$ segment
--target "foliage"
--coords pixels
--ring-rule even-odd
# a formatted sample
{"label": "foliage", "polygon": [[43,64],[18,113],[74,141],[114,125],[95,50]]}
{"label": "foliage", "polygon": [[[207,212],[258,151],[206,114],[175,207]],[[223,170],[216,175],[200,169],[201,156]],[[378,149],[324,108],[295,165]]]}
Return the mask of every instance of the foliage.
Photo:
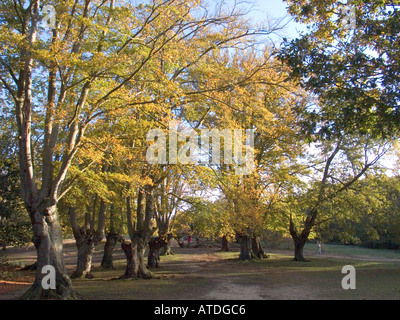
{"label": "foliage", "polygon": [[326,208],[327,213],[330,212],[330,218],[322,225],[318,228],[320,236],[327,241],[337,241],[343,244],[358,244],[373,248],[399,249],[400,245],[400,240],[398,231],[400,227],[400,214],[399,207],[400,191],[399,176],[390,177],[383,175],[371,176],[361,182],[359,186],[355,190],[351,190],[341,199],[335,200],[329,208]]}
{"label": "foliage", "polygon": [[31,223],[29,219],[26,214],[22,216],[19,212],[14,214],[8,218],[0,218],[0,244],[8,246],[22,246],[26,245],[30,243],[32,238],[32,230]]}
{"label": "foliage", "polygon": [[13,121],[13,115],[8,108],[6,104],[3,104],[0,116],[0,206],[0,244],[10,246],[21,246],[30,242],[32,237],[31,227],[29,219],[26,214],[23,214],[25,210],[21,197],[20,188],[20,174],[18,164],[18,159],[15,148],[15,125]]}
{"label": "foliage", "polygon": [[[250,149],[254,156],[254,162],[244,156],[246,166],[251,169],[246,174],[238,174],[238,156],[234,158],[234,164],[225,163],[224,153],[221,153],[220,165],[211,165],[203,169],[200,176],[210,190],[218,189],[225,200],[224,219],[229,221],[226,227],[232,228],[229,234],[242,233],[250,233],[261,234],[265,226],[265,217],[275,204],[286,194],[290,191],[291,185],[296,178],[293,174],[299,167],[296,160],[303,150],[303,143],[301,135],[295,135],[299,128],[294,113],[294,109],[299,108],[305,104],[306,98],[305,93],[287,78],[287,70],[274,60],[269,49],[265,48],[261,53],[255,50],[251,50],[244,54],[240,51],[233,52],[216,56],[219,65],[220,81],[227,83],[234,81],[241,84],[226,91],[208,93],[204,98],[208,99],[209,116],[200,123],[201,128],[237,129],[242,130],[255,129],[254,146]],[[243,144],[246,144],[246,139],[243,133]],[[192,121],[196,126],[198,122]]]}
{"label": "foliage", "polygon": [[177,217],[176,227],[178,232],[185,234],[192,233],[198,237],[215,240],[223,237],[227,237],[228,241],[233,241],[235,237],[234,225],[229,212],[229,206],[227,202],[222,199],[213,202],[198,198],[189,199],[192,204],[189,208]]}
{"label": "foliage", "polygon": [[[389,136],[397,135],[400,123],[399,103],[400,57],[399,53],[400,45],[400,10],[392,0],[372,1],[354,0],[347,4],[334,1],[298,0],[287,0],[289,11],[299,21],[310,24],[310,32],[297,39],[285,43],[279,58],[292,68],[291,76],[298,79],[302,86],[317,96],[323,107],[312,108],[308,118],[315,130],[320,117],[325,122],[319,129],[323,136],[328,137],[338,130],[355,131],[382,136]],[[349,19],[344,10],[345,5],[355,9],[355,29],[350,28],[344,23]]]}

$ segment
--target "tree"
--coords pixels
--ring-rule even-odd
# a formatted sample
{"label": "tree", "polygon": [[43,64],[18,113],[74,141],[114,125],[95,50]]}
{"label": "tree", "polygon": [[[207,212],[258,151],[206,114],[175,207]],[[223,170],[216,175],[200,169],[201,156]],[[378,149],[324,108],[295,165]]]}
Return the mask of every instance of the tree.
{"label": "tree", "polygon": [[[400,67],[399,54],[400,44],[399,37],[400,9],[392,0],[372,1],[355,0],[345,4],[333,1],[323,2],[312,0],[288,0],[289,11],[298,21],[310,24],[310,32],[290,42],[285,43],[280,56],[292,69],[291,76],[298,79],[304,88],[315,94],[324,106],[324,110],[314,110],[315,113],[323,114],[327,121],[321,129],[329,132],[337,128],[346,127],[348,131],[357,131],[361,133],[373,133],[378,136],[397,136],[399,127],[399,93]],[[354,26],[349,28],[347,21],[354,19]],[[345,13],[353,9],[354,16]]]}
{"label": "tree", "polygon": [[[280,60],[291,68],[290,76],[297,81],[316,98],[307,108],[299,109],[298,114],[303,123],[303,131],[311,143],[321,143],[329,140],[337,147],[332,147],[333,152],[326,158],[325,171],[321,178],[316,194],[321,194],[315,199],[322,199],[322,203],[326,201],[327,183],[332,162],[339,155],[343,138],[347,135],[360,139],[358,144],[363,144],[364,139],[378,139],[395,137],[398,133],[398,107],[399,97],[397,88],[399,83],[398,36],[397,26],[399,19],[399,10],[389,1],[370,2],[366,1],[355,1],[346,5],[354,9],[356,26],[350,29],[345,22],[353,18],[346,15],[345,5],[339,2],[295,1],[289,0],[289,11],[299,21],[311,24],[310,32],[290,42],[286,41],[279,55]],[[290,221],[290,230],[296,246],[295,259],[303,261],[302,250],[318,215],[320,200],[315,200],[314,204],[308,208],[302,230],[298,231],[293,220]],[[364,163],[338,190],[345,190],[364,175],[382,155],[378,151],[376,159]],[[327,198],[334,197],[335,192]]]}
{"label": "tree", "polygon": [[101,263],[101,267],[105,269],[110,269],[114,268],[113,261],[113,253],[117,242],[122,241],[122,234],[117,231],[116,224],[116,217],[114,205],[110,205],[109,216],[109,231],[106,235],[106,242],[104,246],[104,250],[103,257]]}
{"label": "tree", "polygon": [[232,217],[230,212],[229,203],[223,198],[215,201],[207,200],[201,197],[192,197],[187,199],[187,205],[190,206],[177,217],[177,224],[182,231],[189,232],[189,229],[196,237],[214,240],[225,238],[226,241],[233,241],[235,238],[235,232],[233,228],[233,224],[231,223]]}
{"label": "tree", "polygon": [[[265,219],[272,207],[283,198],[284,194],[290,189],[291,180],[296,178],[292,173],[298,170],[297,158],[303,150],[302,135],[296,135],[299,129],[294,110],[305,104],[306,100],[303,92],[287,78],[287,69],[279,64],[273,57],[269,49],[265,48],[261,55],[254,50],[250,50],[245,54],[238,52],[222,55],[220,64],[226,68],[225,72],[220,72],[223,81],[233,81],[226,79],[242,79],[242,85],[233,88],[227,92],[208,93],[207,95],[213,116],[204,120],[202,125],[209,128],[216,127],[223,129],[246,129],[255,130],[254,137],[254,145],[247,148],[246,156],[235,154],[234,159],[236,163],[226,164],[224,156],[221,152],[221,165],[211,166],[209,175],[213,178],[214,184],[224,196],[229,204],[229,208],[226,212],[230,214],[231,224],[238,236],[241,246],[241,259],[250,259],[254,257],[261,257],[265,255],[260,245],[260,236],[265,228]],[[237,173],[241,166],[237,163],[240,158],[244,159],[244,164],[249,170],[245,173]],[[251,160],[249,154],[255,156]],[[241,138],[246,142],[246,136]]]}
{"label": "tree", "polygon": [[154,185],[157,186],[164,177],[158,180],[154,175],[151,182],[151,184],[147,183],[143,186],[139,186],[138,191],[136,213],[136,220],[133,224],[133,216],[131,200],[130,196],[127,197],[127,217],[128,231],[131,241],[130,243],[123,241],[121,246],[127,258],[127,265],[125,273],[121,278],[141,278],[148,279],[153,277],[152,273],[147,269],[144,257],[145,250],[150,240],[156,229],[152,224],[152,220],[154,216],[155,205],[154,198]]}
{"label": "tree", "polygon": [[[104,1],[87,0],[65,1],[45,1],[43,5],[52,4],[57,14],[55,29],[50,31],[40,23],[40,1],[34,0],[23,3],[7,0],[2,3],[0,9],[0,43],[2,48],[0,77],[2,94],[12,98],[6,102],[13,106],[17,125],[19,162],[20,166],[22,197],[31,219],[38,256],[38,271],[32,287],[23,298],[77,298],[65,269],[62,254],[62,236],[57,209],[58,202],[69,190],[65,180],[88,131],[106,114],[164,101],[181,100],[180,91],[176,85],[178,79],[182,80],[185,71],[217,46],[240,41],[254,32],[241,28],[237,23],[241,13],[214,17],[196,1],[154,0],[145,5],[122,4],[114,0]],[[153,66],[158,66],[163,49],[171,48],[168,58],[175,63],[175,68],[168,71],[162,81],[153,82],[158,78]],[[44,275],[40,272],[45,265],[52,265],[56,270],[56,290],[42,291],[41,282]],[[180,49],[188,45],[197,50],[198,54],[186,56],[185,64],[181,59],[185,56]],[[159,94],[147,94],[148,87],[141,88],[140,83],[157,88]],[[80,170],[90,164],[80,162]],[[214,26],[216,31],[210,32]]]}
{"label": "tree", "polygon": [[76,242],[78,251],[77,260],[77,268],[70,278],[94,278],[91,272],[92,262],[92,256],[96,245],[101,243],[105,235],[106,219],[107,208],[115,196],[111,186],[114,181],[110,172],[110,165],[107,161],[106,156],[96,154],[92,154],[90,148],[86,147],[84,152],[77,152],[77,160],[84,162],[92,162],[91,167],[86,170],[80,170],[76,165],[71,165],[69,178],[65,181],[71,186],[69,192],[60,202],[58,207],[61,213],[67,213],[69,225]]}
{"label": "tree", "polygon": [[295,214],[290,214],[289,231],[294,243],[294,261],[305,261],[303,251],[306,243],[318,220],[324,211],[324,207],[359,181],[369,170],[373,168],[386,153],[390,146],[385,144],[379,145],[372,139],[361,136],[346,136],[338,137],[336,141],[327,141],[321,144],[321,158],[320,165],[314,166],[310,169],[318,171],[311,176],[319,182],[311,183],[305,197],[301,197],[302,201],[296,201],[298,205],[294,205],[289,209],[289,213],[295,211]]}
{"label": "tree", "polygon": [[170,246],[170,241],[172,238],[172,223],[178,212],[184,197],[185,187],[187,187],[184,181],[184,173],[182,173],[171,170],[165,179],[156,190],[156,203],[155,218],[157,225],[159,242],[161,251],[158,255],[168,255],[172,254]]}

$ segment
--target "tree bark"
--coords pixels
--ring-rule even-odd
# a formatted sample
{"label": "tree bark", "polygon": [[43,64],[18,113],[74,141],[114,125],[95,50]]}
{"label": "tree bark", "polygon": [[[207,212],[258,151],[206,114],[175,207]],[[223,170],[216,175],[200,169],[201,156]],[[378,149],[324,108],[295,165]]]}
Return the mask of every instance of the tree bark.
{"label": "tree bark", "polygon": [[312,228],[314,219],[310,219],[310,218],[305,221],[304,227],[301,233],[299,234],[293,222],[292,215],[290,218],[290,223],[289,230],[292,238],[294,242],[294,261],[298,261],[303,262],[307,260],[304,257],[304,247],[307,241]]}
{"label": "tree bark", "polygon": [[252,237],[252,251],[255,256],[259,259],[268,258],[268,256],[265,252],[262,246],[260,237]]}
{"label": "tree bark", "polygon": [[146,249],[146,245],[142,243],[142,241],[139,237],[135,237],[135,241],[122,241],[121,247],[126,256],[127,264],[124,275],[121,276],[120,279],[150,279],[153,277],[151,272],[147,269],[144,257],[144,250]]}
{"label": "tree bark", "polygon": [[[99,206],[98,223],[98,228],[96,232],[94,229],[96,207],[98,196],[96,195],[94,200],[93,209],[88,208],[85,217],[85,225],[80,228],[77,221],[75,209],[70,207],[69,211],[70,221],[78,251],[76,269],[71,276],[72,279],[80,278],[93,279],[94,277],[91,272],[92,264],[92,259],[95,247],[95,246],[101,242],[104,236],[106,209],[107,208],[104,200],[102,198]],[[91,210],[93,214],[89,214]]]}
{"label": "tree bark", "polygon": [[148,240],[145,243],[145,238],[141,238],[138,242],[137,247],[138,266],[138,270],[137,274],[138,278],[145,279],[149,279],[153,278],[153,274],[151,273],[147,267],[147,264],[145,260],[145,252],[147,245]]}
{"label": "tree bark", "polygon": [[121,247],[126,257],[127,263],[124,275],[121,276],[120,279],[128,279],[137,278],[138,271],[137,250],[137,245],[135,245],[131,242],[123,240],[121,244]]}
{"label": "tree bark", "polygon": [[246,260],[251,260],[255,258],[255,257],[252,251],[252,245],[251,236],[245,235],[247,234],[242,234],[238,233],[236,236],[238,241],[240,244],[240,254],[239,259],[243,261]]}
{"label": "tree bark", "polygon": [[149,250],[147,268],[151,269],[158,268],[159,268],[160,264],[160,250],[164,243],[166,242],[160,237],[156,237],[158,238],[152,238],[149,242]]}
{"label": "tree bark", "polygon": [[77,264],[76,270],[74,272],[71,276],[71,279],[83,278],[90,279],[94,278],[91,272],[92,262],[92,258],[95,246],[93,233],[89,230],[80,229],[80,236],[76,240],[76,244],[78,249]]}
{"label": "tree bark", "polygon": [[[104,200],[102,199],[101,198],[100,204],[98,218],[98,222],[97,229],[94,233],[94,242],[96,245],[101,243],[103,241],[105,234],[106,216],[107,206]],[[93,217],[92,221],[92,225],[93,224],[95,220]]]}
{"label": "tree bark", "polygon": [[71,276],[72,279],[83,278],[91,279],[94,277],[91,273],[91,266],[92,258],[94,250],[94,236],[92,231],[90,228],[90,213],[86,212],[85,220],[85,224],[83,227],[79,227],[76,216],[75,208],[70,208],[69,211],[70,222],[78,251],[77,260],[77,265],[75,270]]}
{"label": "tree bark", "polygon": [[106,242],[104,248],[103,259],[102,257],[101,267],[105,269],[112,269],[114,268],[113,263],[113,254],[116,244],[119,240],[121,238],[119,234],[108,233],[106,237]]}
{"label": "tree bark", "polygon": [[160,238],[165,240],[163,241],[161,241],[160,256],[174,255],[171,249],[171,241],[173,237],[171,233],[168,233],[168,234],[161,237]]}
{"label": "tree bark", "polygon": [[147,185],[143,189],[139,189],[137,204],[137,219],[135,226],[133,225],[132,212],[130,201],[130,197],[127,197],[127,216],[128,230],[131,238],[130,249],[125,241],[121,246],[124,251],[127,258],[127,272],[121,277],[126,278],[128,277],[135,278],[149,279],[153,277],[152,273],[147,268],[145,256],[145,251],[149,241],[155,230],[152,227],[152,220],[154,216],[154,186]]}
{"label": "tree bark", "polygon": [[[77,299],[78,297],[75,291],[73,290],[71,281],[66,272],[63,255],[63,244],[61,227],[58,220],[58,216],[55,210],[55,205],[40,211],[36,212],[31,216],[33,224],[33,228],[34,236],[33,241],[37,250],[37,270],[35,279],[32,286],[22,297],[22,299],[30,300],[43,299]],[[45,266],[52,266],[55,270],[56,289],[51,289],[45,290],[42,286],[42,280],[47,274],[41,272]]]}
{"label": "tree bark", "polygon": [[222,242],[221,251],[225,252],[229,252],[230,251],[229,247],[229,243],[226,236],[223,236],[222,238]]}
{"label": "tree bark", "polygon": [[306,243],[307,239],[295,238],[294,239],[294,251],[295,249],[294,256],[294,261],[298,261],[303,262],[307,260],[304,257],[304,247]]}

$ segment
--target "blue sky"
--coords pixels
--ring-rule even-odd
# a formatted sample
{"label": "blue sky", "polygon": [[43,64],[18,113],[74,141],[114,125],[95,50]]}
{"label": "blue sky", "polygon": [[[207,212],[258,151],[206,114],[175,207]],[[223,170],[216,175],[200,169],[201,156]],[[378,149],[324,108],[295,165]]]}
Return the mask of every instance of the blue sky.
{"label": "blue sky", "polygon": [[289,16],[286,7],[286,3],[281,0],[252,0],[255,5],[254,9],[250,14],[255,18],[257,22],[261,22],[270,18],[280,18],[287,17],[284,21],[290,21],[285,31],[281,33],[283,37],[284,36],[288,38],[294,38],[298,36],[298,31],[304,31],[306,30],[305,26],[297,23],[293,19],[293,17]]}

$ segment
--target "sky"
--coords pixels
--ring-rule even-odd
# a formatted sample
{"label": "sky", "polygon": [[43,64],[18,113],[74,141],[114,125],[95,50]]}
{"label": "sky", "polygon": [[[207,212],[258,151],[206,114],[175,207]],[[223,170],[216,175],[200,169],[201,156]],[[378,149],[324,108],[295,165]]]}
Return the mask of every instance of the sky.
{"label": "sky", "polygon": [[280,0],[252,0],[255,4],[254,10],[250,13],[252,17],[254,17],[257,22],[261,22],[269,18],[281,18],[286,17],[285,22],[290,21],[286,29],[281,35],[288,38],[293,38],[297,37],[300,31],[306,31],[306,26],[296,23],[292,17],[288,13],[286,9],[287,5],[284,1]]}

